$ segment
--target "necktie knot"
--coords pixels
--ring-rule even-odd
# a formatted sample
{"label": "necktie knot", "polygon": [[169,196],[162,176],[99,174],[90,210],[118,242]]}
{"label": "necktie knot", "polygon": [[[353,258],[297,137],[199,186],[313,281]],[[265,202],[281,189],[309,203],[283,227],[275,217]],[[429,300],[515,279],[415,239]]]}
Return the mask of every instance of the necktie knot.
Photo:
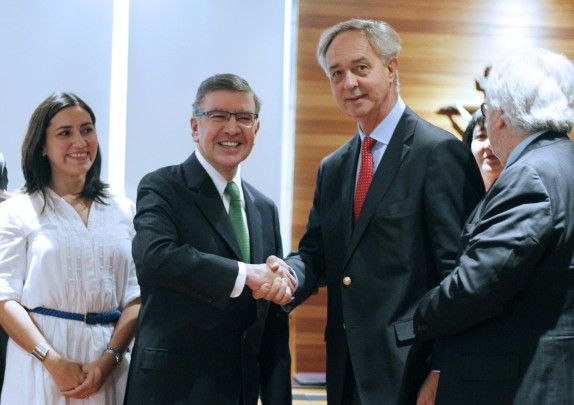
{"label": "necktie knot", "polygon": [[367,150],[370,152],[372,148],[376,142],[376,140],[369,136],[366,136],[363,141],[362,148],[362,150],[363,152]]}
{"label": "necktie knot", "polygon": [[225,191],[229,196],[231,201],[240,201],[240,194],[239,189],[236,184],[236,183],[232,181],[227,184]]}

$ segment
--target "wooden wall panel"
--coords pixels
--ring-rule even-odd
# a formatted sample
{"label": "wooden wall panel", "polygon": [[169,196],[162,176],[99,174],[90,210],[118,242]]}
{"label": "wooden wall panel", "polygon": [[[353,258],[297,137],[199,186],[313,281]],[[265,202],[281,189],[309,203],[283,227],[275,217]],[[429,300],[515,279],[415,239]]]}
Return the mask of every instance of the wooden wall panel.
{"label": "wooden wall panel", "polygon": [[[346,141],[356,132],[356,124],[339,110],[331,96],[328,81],[315,59],[317,40],[324,29],[343,20],[355,17],[384,20],[392,25],[401,35],[403,48],[399,58],[399,72],[401,95],[404,101],[420,115],[434,124],[453,132],[453,127],[447,118],[436,113],[440,108],[459,101],[467,105],[479,105],[483,95],[474,89],[474,79],[481,76],[486,66],[498,60],[512,50],[530,46],[542,46],[561,52],[574,60],[574,0],[484,0],[480,2],[464,2],[453,0],[298,0],[298,18],[295,162],[292,238],[292,247],[295,249],[304,230],[314,191],[316,171],[320,160]],[[322,291],[293,312],[294,346],[294,371],[313,372],[326,370],[323,337],[326,312],[326,290]]]}

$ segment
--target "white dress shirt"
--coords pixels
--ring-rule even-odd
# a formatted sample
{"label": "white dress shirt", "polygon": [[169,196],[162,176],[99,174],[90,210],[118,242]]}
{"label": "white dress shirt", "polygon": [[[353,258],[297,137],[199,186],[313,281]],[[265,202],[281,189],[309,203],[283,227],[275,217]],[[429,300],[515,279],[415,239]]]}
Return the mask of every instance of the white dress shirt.
{"label": "white dress shirt", "polygon": [[[369,135],[375,140],[377,141],[371,150],[373,161],[373,174],[375,173],[393,134],[406,108],[406,106],[402,99],[399,97],[395,105],[389,114],[375,128]],[[358,131],[362,142],[367,135],[363,131],[359,124],[358,126]],[[356,173],[355,186],[357,182],[359,174],[359,169],[361,165],[361,157],[360,154]]]}
{"label": "white dress shirt", "polygon": [[[203,156],[197,148],[195,152],[199,162],[209,175],[215,186],[221,198],[227,213],[229,213],[230,200],[229,196],[224,192],[228,182]],[[240,296],[244,288],[246,280],[246,274],[245,263],[238,261],[239,272],[233,289],[231,293],[230,297],[234,298]],[[243,218],[247,231],[248,229],[248,225],[246,219],[245,201],[241,183],[240,166],[238,166],[236,175],[232,180],[238,187],[240,194]]]}

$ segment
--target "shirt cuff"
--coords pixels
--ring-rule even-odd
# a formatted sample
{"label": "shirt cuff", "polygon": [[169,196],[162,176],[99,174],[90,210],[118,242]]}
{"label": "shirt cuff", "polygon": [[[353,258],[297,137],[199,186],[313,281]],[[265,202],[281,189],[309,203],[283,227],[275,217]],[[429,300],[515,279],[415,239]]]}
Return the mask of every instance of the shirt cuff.
{"label": "shirt cuff", "polygon": [[230,296],[231,298],[235,298],[241,295],[242,292],[245,286],[246,278],[246,272],[245,263],[241,262],[237,262],[239,271],[236,279],[235,284]]}

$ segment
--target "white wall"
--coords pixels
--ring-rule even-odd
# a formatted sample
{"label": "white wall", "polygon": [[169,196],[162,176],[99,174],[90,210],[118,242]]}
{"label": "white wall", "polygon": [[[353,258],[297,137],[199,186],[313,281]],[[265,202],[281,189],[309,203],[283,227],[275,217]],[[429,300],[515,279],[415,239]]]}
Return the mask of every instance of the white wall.
{"label": "white wall", "polygon": [[[261,125],[252,154],[242,166],[242,176],[274,200],[282,213],[284,242],[289,242],[291,198],[283,198],[292,186],[284,181],[290,179],[291,155],[282,148],[283,143],[289,146],[285,112],[289,109],[284,100],[284,73],[291,69],[284,52],[285,6],[290,0],[130,0],[129,5],[129,29],[127,83],[127,104],[126,128],[109,136],[126,138],[125,161],[112,162],[112,167],[125,167],[125,184],[111,184],[116,189],[125,188],[126,195],[135,200],[137,184],[143,175],[157,168],[182,162],[194,150],[189,123],[192,103],[199,83],[212,74],[230,72],[244,77],[263,101],[260,117]],[[20,167],[20,148],[30,115],[35,107],[53,91],[62,90],[75,92],[93,108],[97,118],[96,125],[103,154],[103,176],[106,181],[115,178],[113,172],[108,176],[109,145],[118,139],[108,139],[110,115],[112,28],[114,0],[0,0],[0,91],[4,92],[0,106],[0,151],[7,157],[11,191],[24,185]]]}
{"label": "white wall", "polygon": [[126,162],[126,193],[133,197],[138,182],[144,174],[161,166],[179,163],[186,159],[194,148],[189,123],[195,93],[201,81],[216,73],[235,73],[245,78],[263,101],[260,118],[261,126],[253,152],[242,166],[242,175],[279,203],[280,194],[282,118],[283,100],[283,42],[284,8],[283,1],[271,0],[221,0],[199,1],[180,0],[146,1],[131,1]]}
{"label": "white wall", "polygon": [[[23,187],[23,178],[20,167],[21,145],[31,114],[38,104],[55,91],[72,91],[87,102],[95,112],[97,119],[96,125],[100,136],[100,144],[105,159],[108,148],[107,129],[109,125],[109,113],[112,0],[84,1],[64,0],[26,0],[0,0],[0,150],[7,160],[9,175],[9,191]],[[107,179],[107,168],[104,164],[103,175]]]}

